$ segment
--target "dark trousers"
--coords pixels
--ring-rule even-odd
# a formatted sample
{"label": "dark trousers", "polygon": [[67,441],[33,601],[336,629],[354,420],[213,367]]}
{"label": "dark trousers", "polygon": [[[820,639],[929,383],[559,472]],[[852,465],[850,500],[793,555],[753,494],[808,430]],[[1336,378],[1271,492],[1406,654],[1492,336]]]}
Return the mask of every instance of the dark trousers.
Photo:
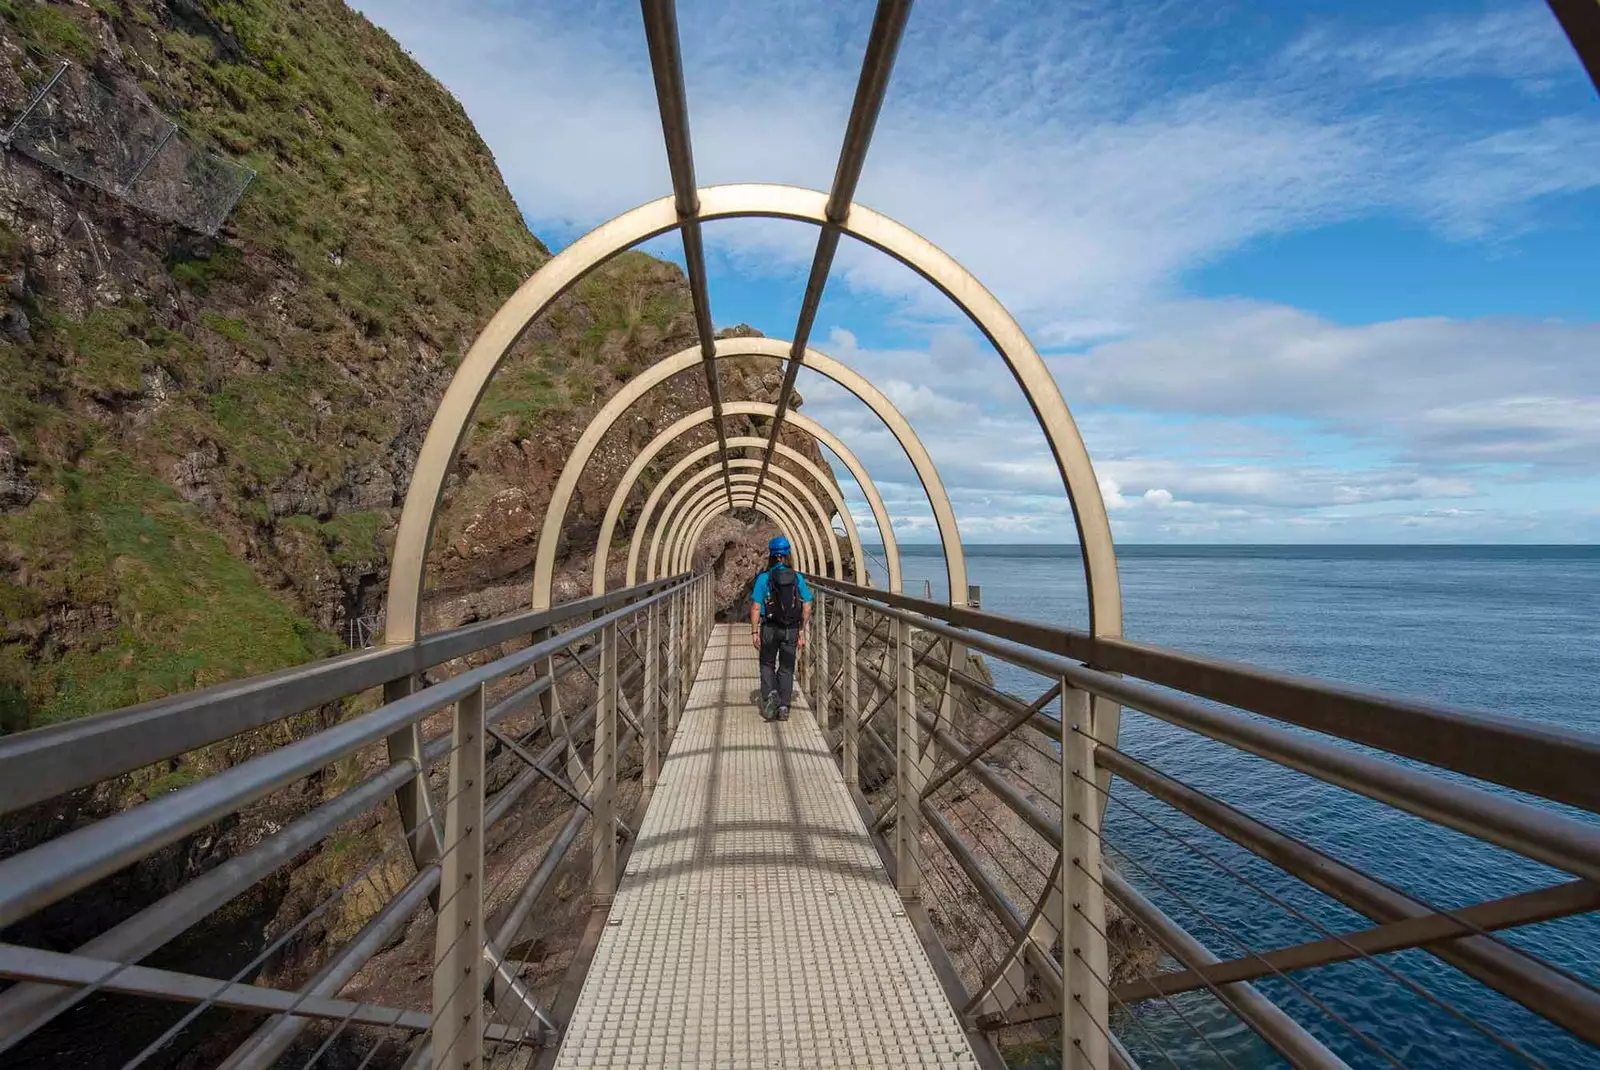
{"label": "dark trousers", "polygon": [[763,624],[761,631],[760,666],[762,697],[777,692],[779,705],[787,707],[791,701],[799,628],[785,628]]}

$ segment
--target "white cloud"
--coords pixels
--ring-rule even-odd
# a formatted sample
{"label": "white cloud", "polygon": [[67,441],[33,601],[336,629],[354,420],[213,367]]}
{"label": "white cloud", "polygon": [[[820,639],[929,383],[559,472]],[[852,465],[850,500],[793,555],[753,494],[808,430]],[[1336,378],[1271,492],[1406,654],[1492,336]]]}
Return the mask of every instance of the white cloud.
{"label": "white cloud", "polygon": [[1485,77],[1518,81],[1543,78],[1565,71],[1573,62],[1570,47],[1544,5],[1536,0],[1519,0],[1511,5],[1473,15],[1437,15],[1401,25],[1365,30],[1325,23],[1311,28],[1290,45],[1280,60],[1285,68],[1356,81],[1397,82]]}
{"label": "white cloud", "polygon": [[[1582,85],[1583,76],[1542,4],[1521,0],[1476,15],[1413,19],[1400,11],[1382,28],[1275,16],[1290,42],[1221,33],[1190,5],[1166,3],[1158,14],[1100,0],[1002,8],[929,0],[914,14],[858,197],[924,233],[975,272],[1046,346],[1087,350],[1051,359],[1124,533],[1259,535],[1292,523],[1324,531],[1403,502],[1406,516],[1432,517],[1507,477],[1590,472],[1600,446],[1600,326],[1411,318],[1352,328],[1269,303],[1175,301],[1182,274],[1261,239],[1343,220],[1400,214],[1457,241],[1486,241],[1539,223],[1544,202],[1600,185],[1600,118],[1567,112],[1551,85]],[[670,188],[638,10],[624,0],[536,7],[491,0],[363,0],[362,6],[463,100],[535,228],[559,242]],[[699,182],[771,181],[828,187],[870,21],[870,6],[683,0],[680,17]],[[843,327],[828,331],[825,349],[870,377],[921,429],[970,536],[1063,535],[1061,478],[1006,369],[973,330],[949,327],[947,302],[901,264],[847,241],[831,287],[904,299],[900,314],[929,333],[926,346],[871,350]],[[896,442],[862,406],[807,372],[805,412],[826,422],[863,458],[910,535],[932,532],[925,498]],[[765,219],[708,227],[713,271],[802,275],[817,236],[812,228]],[[1438,95],[1478,79],[1513,81],[1520,108],[1441,107]],[[1212,32],[1223,52],[1172,78],[1172,51],[1195,31]]]}
{"label": "white cloud", "polygon": [[1291,308],[1248,301],[1174,305],[1153,313],[1148,332],[1050,361],[1066,396],[1075,402],[1224,417],[1290,417],[1313,421],[1348,437],[1389,443],[1418,463],[1460,462],[1560,466],[1595,472],[1600,442],[1600,324],[1424,318],[1345,327]]}
{"label": "white cloud", "polygon": [[[1423,218],[1457,238],[1483,237],[1504,221],[1523,227],[1527,202],[1600,182],[1600,123],[1589,113],[1506,122],[1484,111],[1409,104],[1391,91],[1367,95],[1327,76],[1328,66],[1398,83],[1476,75],[1581,78],[1547,12],[1526,0],[1483,17],[1434,19],[1371,33],[1324,23],[1282,51],[1244,46],[1178,81],[1157,76],[1177,37],[1201,29],[1179,4],[1150,17],[1108,2],[982,9],[951,2],[918,5],[861,182],[859,198],[922,231],[974,270],[1040,337],[1060,346],[1116,331],[1150,297],[1167,294],[1179,273],[1261,238],[1333,221],[1392,211]],[[576,9],[501,6],[489,0],[364,0],[363,10],[395,34],[465,102],[529,217],[565,232],[586,227],[668,191],[659,121],[636,7],[612,0]],[[827,188],[842,136],[870,14],[865,6],[756,5],[706,0],[681,5],[680,20],[699,182],[777,181]],[[766,221],[708,228],[708,238],[738,269],[793,274],[808,262],[816,233],[809,227]],[[912,274],[880,254],[846,242],[838,266],[848,284],[947,309]]]}

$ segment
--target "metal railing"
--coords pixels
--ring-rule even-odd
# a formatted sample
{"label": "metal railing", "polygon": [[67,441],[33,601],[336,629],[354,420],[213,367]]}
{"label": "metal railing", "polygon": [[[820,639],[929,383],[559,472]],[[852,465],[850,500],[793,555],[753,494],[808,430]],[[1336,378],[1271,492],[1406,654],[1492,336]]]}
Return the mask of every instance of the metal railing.
{"label": "metal railing", "polygon": [[[619,838],[631,837],[618,773],[638,742],[641,806],[648,800],[711,626],[710,580],[682,576],[283,671],[0,740],[0,813],[67,811],[128,781],[142,766],[210,753],[219,743],[256,731],[281,734],[238,764],[71,828],[0,860],[0,977],[16,982],[0,994],[0,1062],[49,1050],[51,1023],[92,996],[137,999],[141,1018],[164,1026],[122,1064],[129,1068],[186,1057],[234,1069],[337,1061],[354,1065],[519,1065],[560,1036],[551,1008],[560,992],[534,990],[551,968],[517,959],[519,943],[537,906],[546,905],[582,828],[590,825],[591,898],[602,905],[615,890]],[[83,920],[81,895],[173,845],[190,848],[231,823],[294,809],[287,822],[255,821],[267,834],[67,951],[21,936],[47,934],[63,913]],[[233,904],[287,881],[295,863],[323,876],[315,897],[286,897],[256,946],[230,963],[226,979],[141,963]],[[412,991],[373,976],[375,955],[418,932],[429,988]],[[559,827],[537,858],[489,841],[525,835],[526,815],[554,807]],[[376,709],[317,719],[308,732],[292,731],[307,710],[347,709],[366,694]],[[344,849],[366,851],[360,865],[337,866]],[[383,802],[396,795],[400,822]]]}
{"label": "metal railing", "polygon": [[[847,781],[855,787],[902,893],[926,908],[958,978],[949,994],[969,1024],[1005,1043],[1060,1042],[1066,1067],[1258,1065],[1236,1025],[1242,1023],[1292,1066],[1405,1065],[1410,1047],[1375,1029],[1322,981],[1347,962],[1366,970],[1358,983],[1436,1014],[1452,1032],[1445,1058],[1483,1053],[1476,1065],[1577,1066],[1600,1060],[1600,990],[1580,966],[1541,955],[1540,927],[1600,911],[1600,736],[1400,699],[814,577],[819,592],[806,682],[820,723],[832,731]],[[1138,738],[1125,721],[1120,742],[1104,730],[1122,707],[1221,748],[1216,759],[1245,779],[1264,761],[1335,787],[1383,820],[1426,822],[1520,859],[1515,881],[1531,887],[1481,901],[1458,895],[1449,903],[1418,895],[1230,801],[1225,792],[1184,783],[1192,771],[1133,754]],[[1037,697],[1012,695],[994,685],[989,662],[1040,680]],[[1477,1012],[1496,993],[1532,1012],[1516,1030]],[[1445,886],[1453,861],[1471,871],[1482,859],[1428,857],[1433,884]],[[1244,918],[1217,889],[1224,885],[1255,902]],[[1277,928],[1251,922],[1254,911],[1282,919]]]}

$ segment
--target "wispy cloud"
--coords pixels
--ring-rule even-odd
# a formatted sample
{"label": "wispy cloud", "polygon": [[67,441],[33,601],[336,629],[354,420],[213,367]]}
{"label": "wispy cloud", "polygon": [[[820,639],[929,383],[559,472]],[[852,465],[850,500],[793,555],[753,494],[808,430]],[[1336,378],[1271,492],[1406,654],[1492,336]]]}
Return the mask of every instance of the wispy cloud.
{"label": "wispy cloud", "polygon": [[[1401,220],[1457,243],[1496,242],[1545,224],[1565,198],[1600,186],[1600,116],[1554,20],[1536,0],[1512,0],[1469,12],[1409,19],[1404,10],[1328,20],[1274,7],[1273,33],[1234,32],[1226,14],[1172,2],[1134,7],[1105,0],[995,5],[926,0],[913,17],[859,197],[925,234],[970,267],[1048,348],[1053,368],[1088,440],[1121,534],[1233,533],[1245,538],[1290,525],[1323,530],[1385,514],[1387,524],[1485,526],[1474,497],[1506,481],[1595,472],[1600,327],[1575,324],[1423,318],[1349,327],[1270,302],[1185,300],[1185,275],[1261,240],[1349,220]],[[501,0],[359,0],[464,101],[534,227],[556,244],[669,188],[638,8],[625,0],[538,7]],[[822,321],[823,347],[865,372],[923,429],[970,536],[1059,537],[1069,524],[1054,463],[1003,365],[924,282],[880,253],[846,243],[828,296],[853,295],[916,324],[922,345],[876,350]],[[682,0],[680,14],[698,179],[829,185],[870,20],[870,5]],[[835,426],[867,462],[913,535],[930,532],[924,496],[892,437],[843,393],[808,376],[806,411]],[[794,282],[808,263],[816,232],[773,220],[709,227],[714,267]],[[1552,518],[1553,530],[1600,521]]]}
{"label": "wispy cloud", "polygon": [[[1377,32],[1316,25],[1287,45],[1244,50],[1173,73],[1175,43],[1198,16],[1172,4],[1154,17],[1107,2],[990,8],[946,2],[918,6],[860,190],[861,199],[919,229],[960,258],[1042,335],[1065,340],[1088,324],[1123,322],[1146,300],[1167,295],[1178,274],[1265,236],[1374,213],[1411,214],[1458,238],[1478,238],[1531,198],[1587,187],[1599,172],[1600,121],[1554,114],[1539,122],[1416,106],[1389,94],[1362,96],[1327,79],[1313,61],[1392,80],[1542,73],[1582,78],[1571,62],[1559,63],[1560,31],[1541,6],[1524,1],[1477,18],[1441,18]],[[486,136],[527,214],[558,239],[667,191],[664,157],[637,9],[611,0],[578,9],[503,5],[492,0],[365,0],[362,9],[391,30],[460,96]],[[708,0],[680,5],[698,175],[702,182],[773,181],[827,188],[840,142],[870,11],[862,5],[752,5]],[[807,227],[773,224],[710,230],[743,267],[790,274],[803,269],[815,237]],[[849,286],[898,297],[927,295],[914,277],[875,252],[847,245],[840,267]]]}

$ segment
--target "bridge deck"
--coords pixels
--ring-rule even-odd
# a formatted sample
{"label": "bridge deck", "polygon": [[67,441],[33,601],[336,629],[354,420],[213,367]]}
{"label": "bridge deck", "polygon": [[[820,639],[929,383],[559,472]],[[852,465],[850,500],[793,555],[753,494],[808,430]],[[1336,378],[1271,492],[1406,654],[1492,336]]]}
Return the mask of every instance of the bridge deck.
{"label": "bridge deck", "polygon": [[978,1067],[975,1059],[819,731],[798,692],[791,720],[766,724],[751,701],[759,668],[745,626],[719,625],[711,639],[558,1057],[557,1068],[638,1067]]}

